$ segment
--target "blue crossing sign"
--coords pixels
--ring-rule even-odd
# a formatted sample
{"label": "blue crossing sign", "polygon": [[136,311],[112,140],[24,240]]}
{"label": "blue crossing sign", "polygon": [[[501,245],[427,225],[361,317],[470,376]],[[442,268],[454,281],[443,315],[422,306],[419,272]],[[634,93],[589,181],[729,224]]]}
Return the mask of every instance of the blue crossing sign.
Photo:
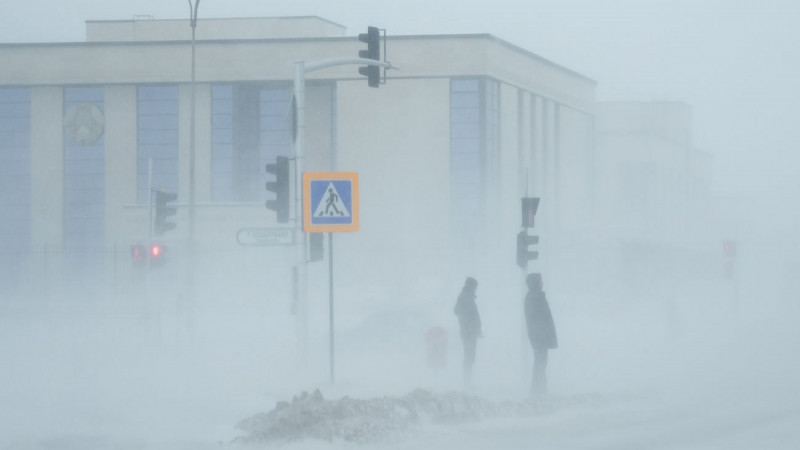
{"label": "blue crossing sign", "polygon": [[303,228],[305,232],[328,232],[357,231],[359,226],[358,183],[358,172],[305,172],[303,176]]}

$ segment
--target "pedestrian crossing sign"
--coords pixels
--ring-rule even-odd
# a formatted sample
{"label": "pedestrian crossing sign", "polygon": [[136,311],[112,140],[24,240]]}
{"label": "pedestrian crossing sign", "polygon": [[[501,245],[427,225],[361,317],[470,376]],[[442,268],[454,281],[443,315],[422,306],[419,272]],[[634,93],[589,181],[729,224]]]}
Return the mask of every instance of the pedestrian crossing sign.
{"label": "pedestrian crossing sign", "polygon": [[358,172],[304,172],[303,177],[303,228],[305,232],[333,232],[358,231],[359,222],[358,217]]}

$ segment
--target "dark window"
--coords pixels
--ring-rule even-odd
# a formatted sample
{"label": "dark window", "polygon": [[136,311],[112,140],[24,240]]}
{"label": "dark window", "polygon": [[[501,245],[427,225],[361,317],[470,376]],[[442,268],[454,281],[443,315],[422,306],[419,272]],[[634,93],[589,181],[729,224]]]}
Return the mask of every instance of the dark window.
{"label": "dark window", "polygon": [[148,181],[149,160],[152,160],[152,188],[177,193],[179,180],[178,161],[178,87],[174,85],[165,86],[139,86],[138,91],[137,137],[138,141],[137,160],[137,199],[139,203],[149,203]]}
{"label": "dark window", "polygon": [[472,241],[481,232],[485,207],[485,198],[489,179],[493,169],[493,162],[497,156],[499,113],[499,83],[493,80],[484,78],[468,78],[466,79],[452,79],[450,86],[450,174],[452,219],[456,223],[465,242]]}
{"label": "dark window", "polygon": [[288,85],[233,84],[212,86],[212,200],[219,202],[256,202],[266,198],[265,184],[267,177],[264,167],[267,162],[290,153],[291,143],[288,115],[292,87]]}
{"label": "dark window", "polygon": [[30,107],[30,90],[26,88],[1,88],[0,93],[0,208],[3,218],[0,222],[0,249],[22,249],[30,246],[31,234],[31,178],[30,140],[31,130]]}

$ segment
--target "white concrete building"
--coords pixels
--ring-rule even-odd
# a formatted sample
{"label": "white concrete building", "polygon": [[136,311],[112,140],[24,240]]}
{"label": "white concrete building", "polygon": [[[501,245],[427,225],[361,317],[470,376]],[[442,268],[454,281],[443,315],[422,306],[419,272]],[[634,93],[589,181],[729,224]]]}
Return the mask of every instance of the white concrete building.
{"label": "white concrete building", "polygon": [[[355,66],[340,66],[308,74],[306,171],[355,171],[360,174],[361,226],[357,233],[336,235],[337,278],[345,285],[357,285],[364,279],[380,280],[385,289],[409,289],[432,278],[446,284],[471,273],[486,276],[500,283],[518,279],[514,239],[520,225],[520,197],[526,194],[543,198],[537,220],[542,259],[533,266],[542,269],[559,244],[585,233],[593,211],[594,156],[593,129],[595,81],[491,35],[388,36],[385,57],[401,70],[387,72],[387,84],[371,90]],[[34,268],[14,279],[63,279],[67,269],[90,268],[89,274],[117,281],[128,277],[130,245],[148,239],[148,158],[153,160],[152,187],[178,193],[177,228],[160,238],[170,249],[168,264],[179,265],[186,254],[190,181],[191,29],[184,20],[87,21],[87,42],[42,44],[0,44],[4,70],[0,71],[0,206],[7,218],[0,226],[0,241],[6,265]],[[243,265],[234,275],[260,291],[288,277],[295,253],[291,247],[242,248],[236,241],[237,229],[277,227],[274,214],[265,208],[264,163],[293,152],[288,113],[291,96],[293,61],[355,56],[365,46],[340,25],[315,17],[199,20],[196,31],[196,263],[206,263],[211,274],[218,259]],[[81,265],[72,263],[79,254],[88,254]],[[279,284],[283,294],[290,290],[289,282]]]}

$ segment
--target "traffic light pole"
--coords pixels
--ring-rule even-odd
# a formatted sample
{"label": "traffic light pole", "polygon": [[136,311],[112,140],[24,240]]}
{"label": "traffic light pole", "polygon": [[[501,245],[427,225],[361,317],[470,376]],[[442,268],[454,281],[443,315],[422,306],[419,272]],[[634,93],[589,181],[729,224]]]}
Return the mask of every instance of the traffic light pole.
{"label": "traffic light pole", "polygon": [[307,237],[302,228],[303,220],[302,195],[302,175],[304,171],[305,145],[305,85],[306,73],[331,67],[343,65],[363,65],[383,67],[389,69],[397,69],[390,63],[371,59],[361,58],[343,57],[309,61],[298,61],[294,63],[293,90],[296,116],[294,149],[295,169],[294,193],[295,197],[295,228],[297,248],[296,262],[298,282],[297,312],[301,358],[304,365],[307,360],[308,348],[308,307],[307,264],[308,244]]}
{"label": "traffic light pole", "polygon": [[294,71],[294,97],[296,112],[294,152],[295,166],[294,188],[295,202],[294,216],[296,221],[295,238],[297,245],[296,265],[297,271],[297,308],[298,328],[300,352],[302,364],[306,365],[308,350],[307,266],[307,241],[302,229],[303,220],[302,201],[302,174],[304,170],[305,140],[305,62],[295,62]]}
{"label": "traffic light pole", "polygon": [[335,380],[334,367],[335,367],[334,350],[334,315],[333,266],[333,233],[329,231],[328,235],[329,249],[328,253],[329,271],[329,324],[330,368],[330,380],[332,384]]}
{"label": "traffic light pole", "polygon": [[364,58],[344,57],[339,58],[332,58],[319,60],[308,62],[301,61],[294,64],[296,69],[298,64],[303,65],[305,73],[311,72],[325,68],[343,65],[365,65],[382,67],[388,69],[399,69],[388,62]]}

